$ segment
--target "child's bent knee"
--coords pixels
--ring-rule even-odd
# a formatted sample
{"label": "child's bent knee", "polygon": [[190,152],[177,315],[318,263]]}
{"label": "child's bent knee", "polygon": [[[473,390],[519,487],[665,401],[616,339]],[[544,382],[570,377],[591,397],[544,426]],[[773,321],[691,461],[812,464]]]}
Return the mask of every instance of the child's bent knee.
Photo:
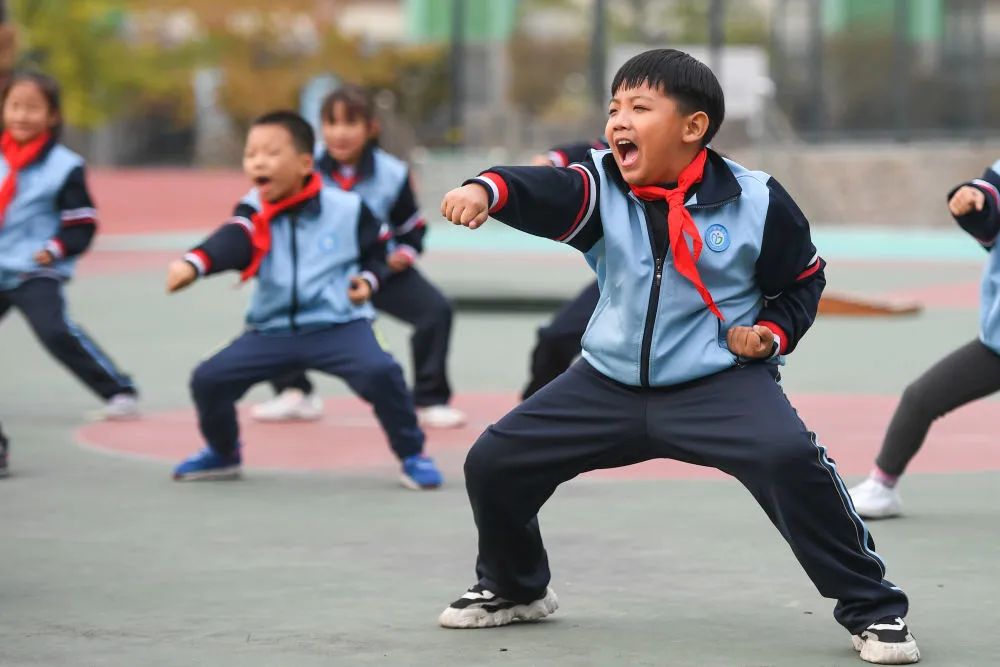
{"label": "child's bent knee", "polygon": [[196,367],[192,372],[189,383],[191,391],[196,394],[211,390],[218,384],[217,375],[211,365],[207,362],[203,362]]}
{"label": "child's bent knee", "polygon": [[398,363],[388,354],[382,354],[367,363],[357,376],[356,387],[357,391],[363,395],[372,392],[379,391],[388,384],[395,384],[397,380],[402,381],[402,370]]}
{"label": "child's bent knee", "polygon": [[499,469],[500,458],[498,442],[488,429],[479,438],[469,451],[464,464],[464,473],[467,483],[475,486],[484,485],[496,480]]}

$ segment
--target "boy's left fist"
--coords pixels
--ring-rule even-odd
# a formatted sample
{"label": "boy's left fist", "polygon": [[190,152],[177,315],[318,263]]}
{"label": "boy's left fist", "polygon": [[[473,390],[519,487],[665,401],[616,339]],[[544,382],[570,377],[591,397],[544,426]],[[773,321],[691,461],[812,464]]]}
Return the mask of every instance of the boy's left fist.
{"label": "boy's left fist", "polygon": [[489,216],[489,198],[485,188],[475,183],[471,183],[449,191],[442,200],[441,211],[442,215],[453,224],[466,226],[470,229],[476,229],[486,222]]}
{"label": "boy's left fist", "polygon": [[727,332],[727,345],[731,353],[741,357],[755,359],[764,359],[773,355],[775,339],[773,333],[767,326],[756,325],[752,326],[734,326]]}
{"label": "boy's left fist", "polygon": [[36,263],[42,266],[50,266],[55,260],[55,258],[49,250],[43,249],[36,253],[33,258]]}
{"label": "boy's left fist", "polygon": [[356,305],[360,305],[369,300],[372,294],[372,287],[366,279],[360,276],[353,276],[350,281],[350,285],[348,291],[348,297],[352,304]]}
{"label": "boy's left fist", "polygon": [[413,264],[412,256],[407,252],[400,250],[396,250],[389,255],[386,261],[388,266],[393,272],[398,273],[410,268]]}
{"label": "boy's left fist", "polygon": [[197,271],[193,265],[184,260],[174,260],[168,267],[166,287],[168,293],[172,293],[181,290],[189,285],[197,279],[198,275]]}

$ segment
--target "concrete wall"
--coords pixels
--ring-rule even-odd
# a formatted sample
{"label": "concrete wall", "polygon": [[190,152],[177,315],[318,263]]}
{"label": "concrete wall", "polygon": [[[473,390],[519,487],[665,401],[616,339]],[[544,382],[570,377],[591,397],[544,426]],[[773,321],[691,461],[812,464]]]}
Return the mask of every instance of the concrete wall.
{"label": "concrete wall", "polygon": [[946,193],[959,182],[980,176],[985,168],[1000,159],[1000,141],[976,144],[950,142],[909,144],[879,143],[864,145],[841,145],[742,149],[734,153],[733,158],[750,167],[764,170],[774,175],[796,199],[812,221],[832,224],[930,227],[953,224],[946,208]]}

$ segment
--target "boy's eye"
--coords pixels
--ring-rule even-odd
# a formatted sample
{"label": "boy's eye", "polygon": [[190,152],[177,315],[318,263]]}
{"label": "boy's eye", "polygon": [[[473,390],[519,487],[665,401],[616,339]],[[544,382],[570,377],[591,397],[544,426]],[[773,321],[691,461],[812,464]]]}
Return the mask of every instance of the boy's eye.
{"label": "boy's eye", "polygon": [[610,109],[609,110],[609,116],[613,116],[618,110],[614,108]]}
{"label": "boy's eye", "polygon": [[642,111],[649,110],[645,107],[640,105],[633,107],[633,110],[636,111]]}

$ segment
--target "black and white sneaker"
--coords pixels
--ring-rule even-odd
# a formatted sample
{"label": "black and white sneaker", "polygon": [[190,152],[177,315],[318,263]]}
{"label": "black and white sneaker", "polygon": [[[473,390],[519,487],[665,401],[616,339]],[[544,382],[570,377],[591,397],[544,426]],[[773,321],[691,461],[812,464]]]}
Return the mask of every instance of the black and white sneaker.
{"label": "black and white sneaker", "polygon": [[476,628],[497,627],[520,621],[537,621],[553,613],[558,607],[557,595],[548,587],[544,596],[529,603],[519,603],[499,597],[477,583],[441,613],[439,620],[441,626],[447,628]]}
{"label": "black and white sneaker", "polygon": [[885,617],[870,625],[858,635],[852,635],[853,646],[860,654],[861,659],[869,663],[882,664],[910,664],[917,663],[921,657],[914,637],[910,633],[904,620],[899,617]]}

